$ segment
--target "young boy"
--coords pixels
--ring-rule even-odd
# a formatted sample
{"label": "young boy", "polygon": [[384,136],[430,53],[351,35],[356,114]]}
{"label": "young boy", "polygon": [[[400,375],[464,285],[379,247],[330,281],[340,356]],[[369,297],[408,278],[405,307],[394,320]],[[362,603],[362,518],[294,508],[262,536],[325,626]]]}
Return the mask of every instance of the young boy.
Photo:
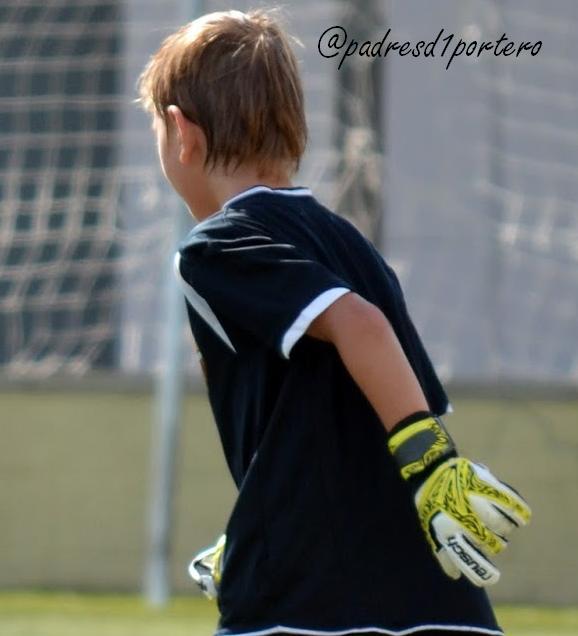
{"label": "young boy", "polygon": [[376,632],[381,634],[452,633],[501,634],[483,587],[496,581],[499,573],[488,557],[504,549],[510,530],[527,522],[531,513],[523,499],[484,467],[459,456],[440,418],[452,409],[409,315],[397,277],[373,246],[353,225],[323,206],[308,188],[291,184],[307,142],[303,100],[297,64],[286,36],[269,13],[229,11],[205,15],[168,37],[146,67],[139,81],[140,99],[152,116],[163,172],[199,222],[181,245],[175,261],[227,463],[239,491],[212,574],[218,587],[219,636],[238,634],[344,634]]}

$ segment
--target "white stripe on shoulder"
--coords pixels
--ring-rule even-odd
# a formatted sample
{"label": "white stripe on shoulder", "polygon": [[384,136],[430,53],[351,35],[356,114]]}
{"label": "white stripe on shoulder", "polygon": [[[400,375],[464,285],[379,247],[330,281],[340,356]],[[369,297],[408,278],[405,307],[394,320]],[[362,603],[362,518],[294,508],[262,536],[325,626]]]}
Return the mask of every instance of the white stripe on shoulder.
{"label": "white stripe on shoulder", "polygon": [[181,254],[177,251],[174,258],[174,271],[178,281],[181,285],[187,299],[195,310],[232,351],[236,353],[236,350],[223,327],[206,300],[184,279],[180,270]]}
{"label": "white stripe on shoulder", "polygon": [[340,297],[351,291],[349,288],[341,287],[335,287],[325,291],[318,296],[304,308],[283,336],[281,349],[284,357],[289,358],[290,351],[294,345],[304,333],[315,318]]}
{"label": "white stripe on shoulder", "polygon": [[440,630],[445,633],[450,631],[458,633],[467,633],[482,634],[490,636],[504,636],[504,631],[471,626],[453,625],[427,624],[400,630],[390,630],[378,627],[373,627],[353,628],[344,630],[332,631],[315,630],[303,628],[296,628],[279,625],[273,627],[255,631],[233,633],[228,630],[225,632],[217,630],[213,636],[266,636],[278,633],[289,633],[297,635],[310,636],[346,636],[350,634],[358,634],[367,632],[383,634],[387,636],[407,636],[411,634],[418,634],[424,631]]}

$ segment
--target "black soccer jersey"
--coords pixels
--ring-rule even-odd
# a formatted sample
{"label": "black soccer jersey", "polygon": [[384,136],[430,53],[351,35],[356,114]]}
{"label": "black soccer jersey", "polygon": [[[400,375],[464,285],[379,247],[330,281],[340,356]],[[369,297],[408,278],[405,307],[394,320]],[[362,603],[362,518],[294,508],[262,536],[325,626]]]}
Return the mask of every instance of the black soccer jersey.
{"label": "black soccer jersey", "polygon": [[343,634],[364,629],[391,634],[418,632],[426,628],[501,634],[485,592],[463,579],[455,581],[443,574],[422,533],[411,498],[387,449],[385,429],[373,408],[345,368],[334,346],[304,333],[313,319],[340,297],[352,290],[380,308],[390,321],[434,413],[442,416],[452,409],[408,312],[400,285],[392,268],[354,225],[321,205],[307,188],[272,189],[261,185],[247,189],[225,203],[222,209],[195,225],[175,256],[175,269],[185,294],[190,323],[206,377],[208,393],[228,466],[239,492],[225,530],[227,538],[218,603],[220,614],[217,636],[290,632],[308,634]]}

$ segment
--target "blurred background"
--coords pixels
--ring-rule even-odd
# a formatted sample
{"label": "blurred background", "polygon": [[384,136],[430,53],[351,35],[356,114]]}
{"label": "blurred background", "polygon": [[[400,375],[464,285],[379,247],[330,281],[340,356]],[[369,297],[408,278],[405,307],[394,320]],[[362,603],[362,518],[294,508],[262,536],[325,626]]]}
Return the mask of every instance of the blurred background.
{"label": "blurred background", "polygon": [[[0,16],[0,628],[27,614],[28,591],[140,595],[154,607],[182,595],[204,603],[185,571],[191,556],[214,541],[226,522],[236,494],[221,451],[184,313],[184,303],[168,271],[175,245],[195,224],[161,175],[148,117],[134,104],[136,79],[149,57],[176,27],[204,12],[234,8],[244,10],[264,3],[175,0],[2,0]],[[294,47],[301,64],[310,132],[309,146],[295,185],[309,185],[320,200],[354,222],[378,247],[401,279],[410,311],[455,409],[445,420],[465,454],[482,461],[521,490],[533,506],[534,520],[499,560],[504,578],[490,594],[498,603],[578,607],[576,528],[578,524],[578,91],[578,3],[568,0],[549,3],[532,0],[319,0],[289,0],[282,5],[285,25],[302,43]],[[378,41],[391,26],[391,40],[432,41],[442,28],[457,39],[494,41],[504,33],[514,42],[542,40],[538,56],[457,58],[446,71],[446,60],[405,57],[348,58],[339,71],[337,59],[323,59],[316,46],[322,31],[336,24],[344,27],[353,39]],[[554,632],[540,631],[530,612],[520,633],[578,633],[578,619],[561,618]],[[216,611],[203,604],[209,627]],[[41,631],[1,631],[7,634],[49,634]]]}

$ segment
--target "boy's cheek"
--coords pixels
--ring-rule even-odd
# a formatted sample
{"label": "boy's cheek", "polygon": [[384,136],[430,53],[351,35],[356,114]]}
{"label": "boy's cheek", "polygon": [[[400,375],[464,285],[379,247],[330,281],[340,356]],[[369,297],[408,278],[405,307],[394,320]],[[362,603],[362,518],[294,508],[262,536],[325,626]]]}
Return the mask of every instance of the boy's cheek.
{"label": "boy's cheek", "polygon": [[172,177],[174,170],[172,165],[172,160],[168,151],[166,140],[162,135],[159,135],[157,142],[157,149],[159,161],[162,169],[163,173],[168,180],[172,183]]}
{"label": "boy's cheek", "polygon": [[175,189],[178,191],[177,182],[176,184],[174,173],[171,168],[170,162],[166,161],[167,160],[161,156],[161,162],[160,160],[162,171],[165,177],[173,187]]}
{"label": "boy's cheek", "polygon": [[190,178],[186,170],[178,160],[176,157],[164,154],[161,157],[161,166],[164,175],[175,191],[182,197],[186,197],[187,184]]}

